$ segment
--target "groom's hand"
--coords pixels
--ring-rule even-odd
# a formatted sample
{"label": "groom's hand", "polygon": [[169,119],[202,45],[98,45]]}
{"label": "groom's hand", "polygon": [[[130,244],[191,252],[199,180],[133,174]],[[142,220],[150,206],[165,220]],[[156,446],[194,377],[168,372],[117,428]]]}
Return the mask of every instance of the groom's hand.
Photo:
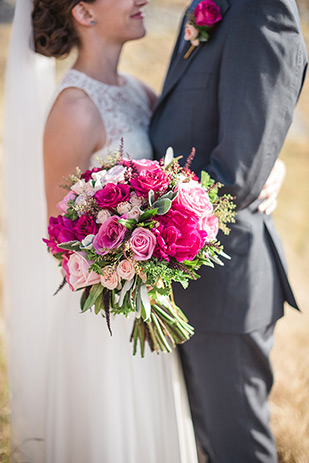
{"label": "groom's hand", "polygon": [[282,160],[278,159],[275,163],[265,184],[258,198],[264,200],[259,204],[258,210],[268,215],[272,213],[276,209],[277,205],[277,197],[281,189],[286,173],[286,168],[285,164]]}

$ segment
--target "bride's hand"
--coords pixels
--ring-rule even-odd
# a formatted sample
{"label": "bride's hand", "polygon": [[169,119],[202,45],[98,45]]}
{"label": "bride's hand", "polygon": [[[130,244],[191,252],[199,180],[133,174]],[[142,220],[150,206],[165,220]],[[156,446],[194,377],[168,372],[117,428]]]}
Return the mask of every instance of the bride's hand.
{"label": "bride's hand", "polygon": [[275,163],[273,168],[260,194],[259,199],[263,199],[258,208],[259,211],[264,213],[268,215],[272,213],[276,209],[277,205],[277,197],[281,189],[286,173],[286,168],[285,164],[282,160],[278,159]]}

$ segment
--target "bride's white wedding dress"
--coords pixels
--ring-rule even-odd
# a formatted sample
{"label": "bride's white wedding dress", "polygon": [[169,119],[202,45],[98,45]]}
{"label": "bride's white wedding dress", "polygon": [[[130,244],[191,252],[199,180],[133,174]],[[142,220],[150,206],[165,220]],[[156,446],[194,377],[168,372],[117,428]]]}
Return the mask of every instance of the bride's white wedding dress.
{"label": "bride's white wedding dress", "polygon": [[[111,320],[113,336],[109,335],[104,319],[90,311],[80,314],[79,303],[80,293],[74,293],[66,286],[54,299],[54,309],[49,342],[47,409],[47,425],[45,435],[45,449],[46,463],[195,463],[197,459],[193,430],[184,383],[177,353],[156,355],[148,350],[144,359],[132,355],[132,346],[129,342],[133,321],[121,316],[116,317]],[[152,154],[147,132],[150,115],[148,98],[142,85],[133,77],[122,76],[121,86],[110,86],[95,80],[76,70],[70,70],[58,86],[55,98],[67,87],[81,88],[95,104],[102,118],[108,140],[106,147],[91,157],[91,166],[98,164],[97,157],[103,158],[120,145],[120,138],[124,136],[124,148],[132,158],[151,158]]]}

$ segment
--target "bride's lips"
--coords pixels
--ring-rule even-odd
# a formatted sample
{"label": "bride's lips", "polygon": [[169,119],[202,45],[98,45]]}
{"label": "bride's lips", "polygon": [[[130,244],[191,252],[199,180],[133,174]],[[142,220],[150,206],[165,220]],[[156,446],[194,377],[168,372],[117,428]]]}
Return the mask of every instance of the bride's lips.
{"label": "bride's lips", "polygon": [[130,16],[130,18],[135,19],[144,19],[145,16],[143,12],[141,11],[138,12]]}

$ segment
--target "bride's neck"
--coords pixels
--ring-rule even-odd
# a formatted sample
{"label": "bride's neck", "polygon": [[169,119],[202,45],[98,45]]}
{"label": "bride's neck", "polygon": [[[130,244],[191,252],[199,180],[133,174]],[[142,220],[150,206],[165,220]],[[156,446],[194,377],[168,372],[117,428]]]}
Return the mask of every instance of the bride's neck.
{"label": "bride's neck", "polygon": [[89,46],[80,48],[77,59],[73,67],[73,68],[82,72],[97,80],[110,85],[119,85],[118,69],[118,65],[122,47],[122,45],[100,44],[100,46],[95,46],[91,47]]}

